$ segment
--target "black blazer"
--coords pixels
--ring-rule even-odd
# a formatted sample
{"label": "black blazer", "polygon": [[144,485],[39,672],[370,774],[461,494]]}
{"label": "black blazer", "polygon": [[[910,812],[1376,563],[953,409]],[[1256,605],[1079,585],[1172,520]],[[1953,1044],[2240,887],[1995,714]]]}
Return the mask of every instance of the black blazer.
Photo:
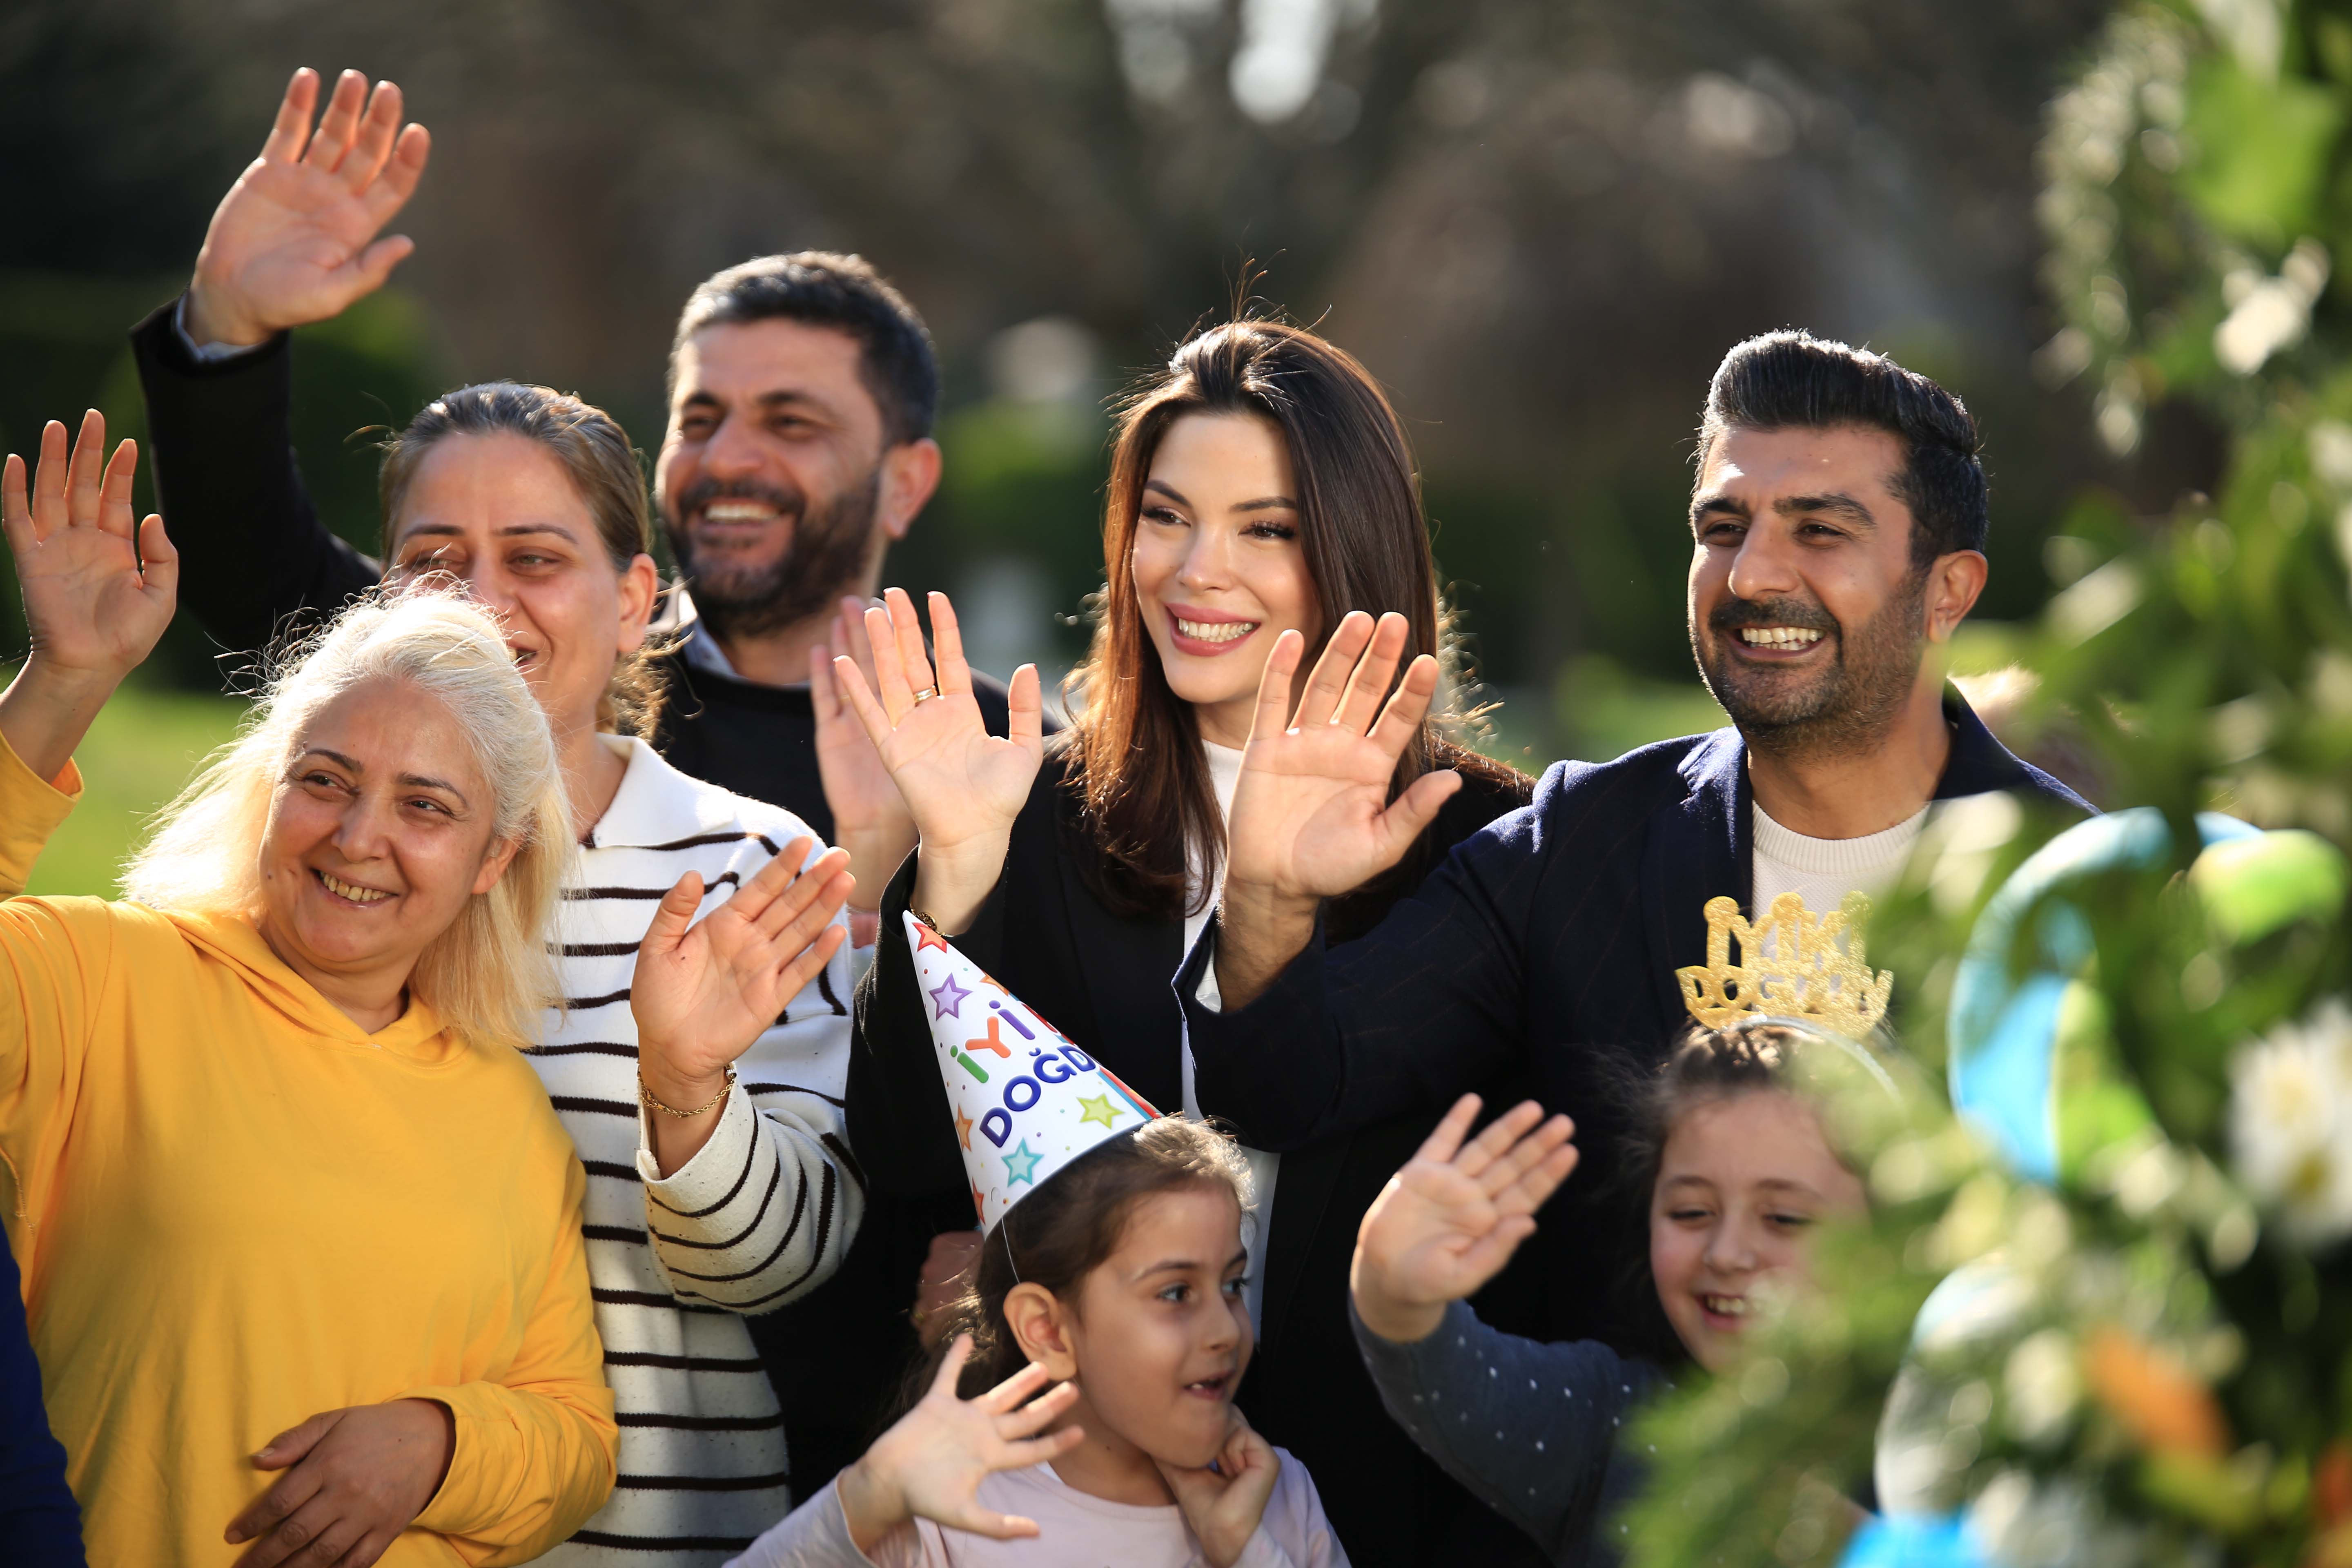
{"label": "black blazer", "polygon": [[[1382,1120],[1286,1153],[1276,1191],[1263,1286],[1260,1345],[1238,1398],[1256,1428],[1307,1464],[1342,1544],[1359,1565],[1441,1561],[1469,1511],[1486,1512],[1433,1467],[1386,1416],[1347,1330],[1347,1273],[1360,1219],[1382,1185],[1428,1134],[1435,1116],[1417,1114]],[[970,929],[952,939],[958,948],[1163,1110],[1181,1105],[1181,1015],[1168,984],[1182,960],[1181,919],[1123,918],[1109,911],[1087,885],[1080,864],[1097,855],[1080,823],[1065,747],[1053,746],[1013,831],[1003,874]],[[858,992],[847,1110],[851,1139],[877,1188],[971,1204],[927,1017],[901,923],[915,875],[911,860],[885,896],[877,962]],[[1432,865],[1459,840],[1528,801],[1532,780],[1475,758],[1415,853]],[[1520,1321],[1503,1290],[1482,1309]],[[1368,926],[1381,909],[1346,910]]]}
{"label": "black blazer", "polygon": [[[1642,748],[1609,763],[1555,763],[1538,785],[1533,804],[1472,837],[1368,936],[1333,947],[1318,935],[1260,998],[1228,1014],[1208,1009],[1193,996],[1212,944],[1202,942],[1177,982],[1190,1026],[1200,1104],[1234,1122],[1252,1146],[1286,1151],[1404,1113],[1437,1110],[1498,1073],[1523,1072],[1538,1100],[1574,1117],[1585,1159],[1542,1218],[1544,1339],[1601,1338],[1637,1353],[1678,1353],[1657,1342],[1654,1312],[1622,1283],[1638,1269],[1646,1247],[1624,1205],[1603,1194],[1625,1129],[1610,1080],[1658,1059],[1687,1020],[1675,970],[1706,962],[1704,902],[1727,893],[1747,908],[1752,896],[1751,794],[1740,732],[1732,728]],[[2071,815],[2092,810],[2073,790],[2007,752],[1952,688],[1943,700],[1953,743],[1935,799],[2010,790]]]}

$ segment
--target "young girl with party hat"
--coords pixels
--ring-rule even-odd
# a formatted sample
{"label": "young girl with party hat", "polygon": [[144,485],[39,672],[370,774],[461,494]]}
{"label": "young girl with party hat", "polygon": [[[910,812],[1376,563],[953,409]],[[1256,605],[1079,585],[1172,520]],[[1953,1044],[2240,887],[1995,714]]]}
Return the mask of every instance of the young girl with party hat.
{"label": "young girl with party hat", "polygon": [[[1665,1380],[1662,1368],[1596,1341],[1543,1343],[1499,1332],[1478,1321],[1465,1302],[1536,1229],[1534,1214],[1577,1163],[1570,1122],[1528,1101],[1470,1137],[1479,1100],[1466,1095],[1365,1215],[1352,1268],[1352,1307],[1357,1340],[1390,1413],[1442,1467],[1535,1540],[1556,1564],[1600,1565],[1619,1561],[1623,1528],[1610,1517],[1639,1489],[1640,1468],[1620,1447],[1627,1419]],[[1860,1074],[1892,1097],[1893,1082],[1862,1047],[1801,1020],[1753,1016],[1718,1028],[1694,1027],[1656,1071],[1623,1087],[1633,1121],[1623,1180],[1647,1205],[1650,1287],[1682,1347],[1706,1375],[1732,1367],[1759,1311],[1810,1284],[1807,1234],[1821,1218],[1864,1209],[1864,1187],[1831,1142],[1818,1113],[1819,1077]]]}
{"label": "young girl with party hat", "polygon": [[954,1331],[920,1400],[857,1461],[735,1561],[742,1568],[982,1568],[1117,1563],[1127,1568],[1346,1568],[1305,1467],[1254,1433],[1233,1403],[1255,1345],[1245,1304],[1247,1164],[1234,1142],[1204,1125],[1158,1112],[912,916],[906,923],[984,1238],[972,1285],[954,1309]]}

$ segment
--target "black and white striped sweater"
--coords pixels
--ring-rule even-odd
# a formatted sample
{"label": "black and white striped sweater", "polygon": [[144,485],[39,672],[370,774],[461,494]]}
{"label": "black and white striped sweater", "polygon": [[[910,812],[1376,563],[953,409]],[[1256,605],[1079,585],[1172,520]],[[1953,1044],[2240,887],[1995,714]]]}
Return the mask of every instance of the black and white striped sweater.
{"label": "black and white striped sweater", "polygon": [[622,787],[591,834],[558,920],[567,1012],[552,1015],[531,1058],[589,1174],[583,1221],[595,1310],[620,1428],[619,1480],[609,1504],[542,1561],[572,1568],[681,1568],[722,1563],[793,1508],[783,1418],[741,1315],[779,1308],[830,1276],[847,1249],[864,1208],[863,1180],[846,1147],[842,1103],[850,1032],[851,962],[846,947],[737,1063],[739,1083],[706,1147],[667,1181],[652,1160],[637,1101],[636,1031],[628,999],[636,951],[662,894],[689,869],[704,876],[708,913],[807,828],[783,809],[742,798],[677,772],[643,742],[610,740],[628,752]]}

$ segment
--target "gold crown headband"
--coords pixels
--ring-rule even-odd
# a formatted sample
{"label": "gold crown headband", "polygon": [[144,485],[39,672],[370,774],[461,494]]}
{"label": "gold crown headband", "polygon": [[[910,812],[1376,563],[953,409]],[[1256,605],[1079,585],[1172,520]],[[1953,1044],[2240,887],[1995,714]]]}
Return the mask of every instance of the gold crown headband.
{"label": "gold crown headband", "polygon": [[[1849,892],[1837,911],[1818,917],[1807,909],[1800,893],[1779,894],[1762,922],[1752,923],[1741,915],[1737,900],[1718,895],[1704,906],[1708,928],[1706,964],[1677,970],[1686,1008],[1702,1025],[1717,1029],[1749,1016],[1770,1016],[1811,1023],[1851,1040],[1862,1041],[1885,1015],[1893,982],[1891,971],[1872,972],[1866,962],[1862,928],[1871,907],[1867,895]],[[1738,938],[1742,963],[1729,963],[1730,942]],[[1774,956],[1766,959],[1763,946],[1777,935]]]}

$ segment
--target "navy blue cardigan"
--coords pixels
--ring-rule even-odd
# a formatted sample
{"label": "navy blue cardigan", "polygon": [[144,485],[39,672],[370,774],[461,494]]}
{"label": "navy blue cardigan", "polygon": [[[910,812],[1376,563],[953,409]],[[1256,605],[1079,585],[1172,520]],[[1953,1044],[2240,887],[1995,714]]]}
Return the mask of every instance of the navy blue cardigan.
{"label": "navy blue cardigan", "polygon": [[[1544,1219],[1547,1339],[1600,1339],[1639,1352],[1674,1356],[1647,1294],[1633,1286],[1645,1254],[1622,1204],[1603,1197],[1624,1130],[1610,1084],[1631,1066],[1656,1061],[1687,1020],[1675,969],[1706,962],[1704,902],[1725,893],[1750,904],[1752,797],[1738,729],[1643,747],[1609,763],[1557,763],[1539,783],[1534,802],[1471,837],[1365,937],[1327,949],[1321,935],[1251,1005],[1223,1014],[1194,996],[1212,943],[1200,943],[1179,978],[1202,1110],[1233,1121],[1251,1145],[1282,1152],[1402,1113],[1435,1109],[1502,1074],[1521,1074],[1536,1099],[1575,1118],[1584,1160]],[[1952,745],[1935,799],[2008,790],[2074,815],[2092,810],[2074,791],[2002,748],[1954,689],[1943,699]]]}
{"label": "navy blue cardigan", "polygon": [[18,1271],[10,1250],[0,1245],[0,1558],[16,1568],[84,1568],[78,1506],[65,1481],[65,1454],[50,1432],[45,1412],[40,1371],[29,1343]]}

